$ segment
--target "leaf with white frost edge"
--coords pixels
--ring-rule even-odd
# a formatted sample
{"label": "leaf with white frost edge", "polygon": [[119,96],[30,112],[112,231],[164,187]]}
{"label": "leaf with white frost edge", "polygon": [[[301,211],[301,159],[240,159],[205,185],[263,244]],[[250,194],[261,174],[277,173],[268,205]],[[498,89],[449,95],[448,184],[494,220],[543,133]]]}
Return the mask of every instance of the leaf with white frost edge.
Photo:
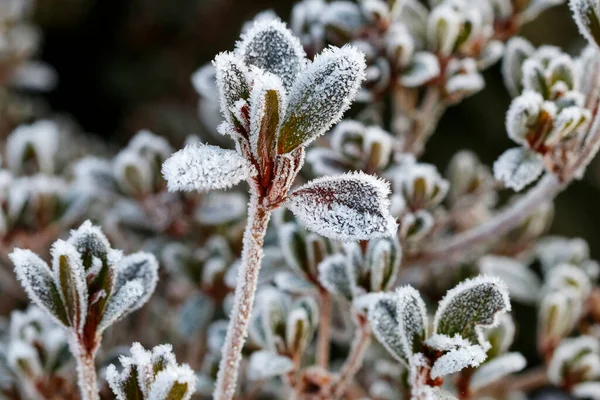
{"label": "leaf with white frost edge", "polygon": [[498,314],[510,311],[511,307],[507,288],[505,284],[497,278],[482,275],[462,282],[452,289],[448,291],[444,297],[439,303],[434,319],[434,333],[441,333],[450,336],[457,334],[475,344],[479,344],[487,350],[490,345],[483,336],[483,329],[496,326],[498,322]]}
{"label": "leaf with white frost edge", "polygon": [[507,42],[502,63],[502,73],[505,85],[512,96],[517,96],[522,90],[522,65],[526,59],[532,55],[535,51],[535,49],[531,43],[522,37],[513,37]]}
{"label": "leaf with white frost edge", "polygon": [[246,159],[233,150],[227,150],[214,146],[198,143],[189,145],[175,153],[164,162],[162,169],[163,175],[167,181],[169,191],[206,191],[218,189],[226,189],[256,175],[256,170]]}
{"label": "leaf with white frost edge", "polygon": [[160,372],[156,375],[154,382],[150,386],[147,400],[189,400],[195,391],[196,383],[196,377],[192,369],[186,365],[170,367]]}
{"label": "leaf with white frost edge", "polygon": [[140,280],[135,280],[133,281],[129,281],[118,291],[108,299],[102,318],[97,328],[97,332],[102,332],[108,327],[132,312],[136,303],[142,296],[144,294],[144,290]]}
{"label": "leaf with white frost edge", "polygon": [[86,281],[86,274],[79,254],[73,245],[65,241],[59,239],[53,245],[51,250],[54,280],[60,295],[71,327],[78,332],[83,329],[87,315],[88,307],[88,289]]}
{"label": "leaf with white frost edge", "polygon": [[520,191],[528,185],[533,182],[541,175],[544,170],[544,164],[541,156],[536,153],[527,150],[523,148],[514,148],[506,151],[502,154],[494,164],[494,177],[498,180],[503,182],[505,186],[511,188],[516,191]]}
{"label": "leaf with white frost edge", "polygon": [[50,269],[46,263],[38,256],[29,250],[15,248],[9,257],[15,266],[15,274],[31,300],[41,308],[45,310],[52,316],[54,320],[64,326],[69,326],[66,312]]}
{"label": "leaf with white frost edge", "polygon": [[401,81],[404,86],[411,88],[420,86],[434,79],[440,75],[440,68],[438,59],[434,54],[427,52],[417,52],[414,56],[412,63],[407,71],[404,72],[401,76]]}
{"label": "leaf with white frost edge", "polygon": [[503,378],[508,375],[520,371],[526,367],[527,362],[524,356],[521,353],[515,352],[504,354],[485,363],[478,368],[473,375],[470,382],[470,389],[475,390],[484,387]]}
{"label": "leaf with white frost edge", "polygon": [[585,37],[590,44],[600,47],[600,6],[596,0],[570,0],[569,3],[574,19],[579,29],[581,35]]}
{"label": "leaf with white frost edge", "polygon": [[486,358],[486,351],[479,345],[471,345],[466,347],[461,347],[451,350],[440,357],[434,363],[430,373],[431,378],[436,379],[443,376],[458,372],[467,367],[478,367]]}
{"label": "leaf with white frost edge", "polygon": [[538,276],[527,266],[515,259],[504,257],[491,255],[487,255],[480,259],[478,263],[479,269],[481,273],[492,276],[496,276],[506,283],[508,289],[511,297],[525,304],[534,304],[539,298],[539,294],[542,284]]}
{"label": "leaf with white frost edge", "polygon": [[338,253],[327,257],[318,265],[319,279],[320,284],[330,292],[330,293],[345,297],[347,299],[353,298],[352,285],[350,281],[350,275],[348,271],[348,261],[343,254]]}
{"label": "leaf with white frost edge", "polygon": [[333,240],[346,241],[364,240],[393,235],[397,228],[395,220],[389,213],[389,183],[374,177],[360,172],[331,177],[325,177],[313,180],[293,192],[288,198],[285,204],[294,214],[299,221],[309,229]]}
{"label": "leaf with white frost edge", "polygon": [[378,340],[394,358],[407,365],[412,355],[420,350],[422,340],[426,337],[428,323],[425,305],[418,292],[409,285],[398,289],[394,294],[384,294],[369,307],[368,316],[375,336]]}
{"label": "leaf with white frost edge", "polygon": [[250,357],[247,375],[249,380],[254,381],[266,380],[267,379],[283,375],[293,370],[293,361],[288,357],[266,350],[263,350],[252,353]]}
{"label": "leaf with white frost edge", "polygon": [[584,383],[579,383],[573,386],[571,393],[578,398],[594,400],[600,400],[600,382],[582,382]]}
{"label": "leaf with white frost edge", "polygon": [[[580,359],[587,354],[600,354],[600,340],[591,336],[583,335],[575,338],[563,340],[556,349],[548,366],[547,373],[550,382],[555,385],[559,386],[563,384],[565,378],[564,374],[568,372],[569,366],[575,359]],[[600,373],[600,371],[595,371],[596,373]]]}
{"label": "leaf with white frost edge", "polygon": [[236,52],[243,60],[246,65],[252,65],[280,77],[286,90],[290,89],[298,76],[304,68],[306,61],[306,55],[300,42],[286,26],[283,22],[278,19],[257,20],[252,27],[245,33],[237,44]]}
{"label": "leaf with white frost edge", "polygon": [[235,126],[240,123],[235,116],[235,114],[232,110],[236,102],[242,99],[247,100],[250,95],[249,72],[247,67],[240,58],[233,53],[225,52],[217,55],[213,62],[215,68],[216,80],[219,95],[221,111],[226,121]]}
{"label": "leaf with white frost edge", "polygon": [[365,77],[366,62],[363,53],[351,46],[340,48],[332,47],[324,50],[304,71],[294,84],[289,93],[287,110],[278,137],[278,154],[288,153],[300,146],[305,146],[328,130],[331,126],[340,120],[345,111],[349,108]]}
{"label": "leaf with white frost edge", "polygon": [[158,279],[158,262],[153,254],[144,252],[138,252],[122,258],[117,267],[117,273],[115,282],[114,291],[116,293],[129,282],[134,281],[140,282],[142,289],[142,294],[129,309],[128,313],[138,309],[147,302],[155,290]]}

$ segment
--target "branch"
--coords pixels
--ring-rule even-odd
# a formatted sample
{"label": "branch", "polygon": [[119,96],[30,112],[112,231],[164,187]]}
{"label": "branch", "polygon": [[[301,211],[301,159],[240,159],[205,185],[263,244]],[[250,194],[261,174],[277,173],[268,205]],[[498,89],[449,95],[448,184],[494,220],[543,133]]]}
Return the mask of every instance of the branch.
{"label": "branch", "polygon": [[331,311],[332,309],[331,296],[325,289],[321,288],[319,292],[320,305],[319,314],[319,326],[317,344],[316,364],[324,369],[328,369],[330,348],[331,326]]}
{"label": "branch", "polygon": [[519,391],[528,392],[548,384],[548,380],[546,371],[543,366],[535,369],[532,369],[522,374],[509,377],[493,383],[476,391],[473,396],[476,398],[485,394],[502,393],[507,393]]}
{"label": "branch", "polygon": [[595,111],[595,117],[588,134],[583,142],[583,146],[569,166],[562,172],[560,179],[552,173],[548,173],[520,199],[481,225],[467,231],[458,234],[442,241],[409,260],[404,266],[408,268],[418,266],[429,265],[441,261],[446,264],[460,262],[474,256],[473,246],[487,246],[499,237],[507,233],[521,224],[534,212],[541,203],[553,199],[569,185],[572,181],[581,177],[600,149],[600,104]]}

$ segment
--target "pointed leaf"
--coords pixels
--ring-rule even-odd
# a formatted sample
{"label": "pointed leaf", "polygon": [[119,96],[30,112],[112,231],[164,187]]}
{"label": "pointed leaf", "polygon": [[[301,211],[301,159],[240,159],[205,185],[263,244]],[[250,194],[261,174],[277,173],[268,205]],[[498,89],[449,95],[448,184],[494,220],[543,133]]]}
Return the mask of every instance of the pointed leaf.
{"label": "pointed leaf", "polygon": [[320,284],[330,292],[336,295],[342,296],[349,300],[353,297],[347,264],[348,262],[346,258],[343,254],[334,254],[324,259],[318,266]]}
{"label": "pointed leaf", "polygon": [[506,283],[511,297],[526,304],[534,304],[539,298],[539,293],[541,289],[541,281],[535,273],[524,264],[512,258],[489,255],[479,260],[479,268],[481,273],[492,276],[496,276]]}
{"label": "pointed leaf", "polygon": [[250,163],[236,152],[232,150],[227,150],[214,146],[197,143],[187,146],[173,155],[163,163],[162,172],[168,184],[169,191],[205,191],[228,188],[255,175],[256,171]]}
{"label": "pointed leaf", "polygon": [[483,345],[486,349],[490,346],[483,337],[483,329],[495,326],[497,322],[497,315],[511,310],[508,292],[505,284],[496,278],[481,275],[473,279],[466,280],[447,292],[445,296],[440,302],[434,318],[434,333],[439,333],[451,336],[458,334],[472,343]]}
{"label": "pointed leaf", "polygon": [[300,146],[304,146],[325,132],[334,124],[338,122],[353,100],[365,76],[366,63],[363,54],[353,47],[348,46],[341,48],[332,48],[324,50],[307,68],[291,89],[286,113],[278,138],[278,154],[288,153]]}
{"label": "pointed leaf", "polygon": [[15,266],[15,271],[17,278],[21,283],[27,294],[32,301],[46,311],[60,323],[65,326],[69,325],[67,314],[56,286],[50,269],[44,261],[31,251],[17,248],[8,256]]}
{"label": "pointed leaf", "polygon": [[542,173],[544,169],[544,165],[541,156],[523,148],[513,148],[504,152],[494,164],[494,175],[496,179],[502,181],[504,185],[517,191],[519,191],[537,179]]}
{"label": "pointed leaf", "polygon": [[578,27],[581,34],[587,39],[590,44],[600,47],[600,6],[596,0],[570,0],[569,5],[573,14],[573,17]]}
{"label": "pointed leaf", "polygon": [[484,349],[479,345],[468,345],[470,346],[456,348],[444,354],[435,361],[430,373],[431,378],[436,379],[443,376],[458,372],[467,367],[478,367],[487,357]]}
{"label": "pointed leaf", "polygon": [[116,294],[127,282],[136,281],[140,282],[143,292],[129,311],[135,311],[146,303],[154,291],[158,280],[158,263],[154,255],[143,252],[139,252],[127,256],[123,258],[117,267],[117,275],[114,290]]}
{"label": "pointed leaf", "polygon": [[396,223],[389,211],[389,185],[384,181],[363,173],[355,173],[332,177],[325,177],[313,180],[292,193],[287,200],[286,205],[306,228],[331,239],[343,241],[364,240],[393,235],[397,228]]}
{"label": "pointed leaf", "polygon": [[216,71],[216,78],[220,101],[221,111],[226,121],[233,125],[239,126],[240,122],[236,117],[233,110],[235,103],[242,99],[248,101],[250,94],[250,88],[247,67],[242,60],[232,53],[226,52],[216,56],[213,63]]}
{"label": "pointed leaf", "polygon": [[280,77],[286,89],[289,90],[304,67],[306,55],[300,42],[286,26],[283,22],[278,19],[257,20],[251,29],[246,32],[238,44],[236,51],[247,65],[255,66]]}

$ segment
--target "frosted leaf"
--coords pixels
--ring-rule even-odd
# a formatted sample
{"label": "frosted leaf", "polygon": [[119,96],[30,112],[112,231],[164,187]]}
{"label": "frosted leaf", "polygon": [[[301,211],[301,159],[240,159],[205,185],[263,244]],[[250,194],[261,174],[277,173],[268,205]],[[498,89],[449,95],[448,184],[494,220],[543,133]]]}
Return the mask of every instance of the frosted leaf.
{"label": "frosted leaf", "polygon": [[486,329],[484,333],[484,338],[493,346],[487,351],[488,357],[495,357],[506,352],[514,341],[516,329],[515,323],[510,314],[501,314],[498,318],[498,325],[492,328]]}
{"label": "frosted leaf", "polygon": [[115,180],[119,185],[120,188],[124,193],[136,195],[151,193],[154,179],[153,170],[152,166],[149,160],[140,154],[130,149],[126,148],[117,155],[113,162],[113,172]]}
{"label": "frosted leaf", "polygon": [[353,297],[352,288],[349,276],[349,271],[348,262],[346,258],[343,254],[334,254],[324,259],[318,266],[320,284],[331,293],[350,299]]}
{"label": "frosted leaf", "polygon": [[580,398],[592,400],[600,400],[600,382],[582,382],[584,383],[579,383],[573,386],[571,392],[575,397]]}
{"label": "frosted leaf", "polygon": [[389,212],[389,185],[384,181],[360,172],[331,177],[325,177],[313,180],[293,192],[288,198],[286,205],[306,228],[331,239],[343,241],[364,240],[393,235],[397,228],[396,222]]}
{"label": "frosted leaf", "polygon": [[252,381],[260,381],[283,375],[294,370],[293,361],[288,357],[284,356],[266,350],[263,350],[252,353],[250,357],[248,368],[248,379]]}
{"label": "frosted leaf", "polygon": [[573,15],[573,17],[579,29],[581,35],[585,37],[589,43],[598,47],[600,46],[600,7],[597,1],[593,0],[569,0],[569,5]]}
{"label": "frosted leaf", "polygon": [[496,276],[506,283],[508,289],[511,297],[526,304],[534,304],[538,299],[538,295],[541,288],[541,282],[537,275],[522,263],[512,258],[490,255],[488,255],[479,260],[479,268],[481,273],[492,276]]}
{"label": "frosted leaf", "polygon": [[423,343],[429,348],[438,351],[443,352],[447,352],[459,348],[464,348],[470,346],[471,342],[463,338],[458,334],[452,337],[442,334],[434,334]]}
{"label": "frosted leaf", "polygon": [[349,1],[340,0],[331,2],[321,13],[320,21],[327,28],[340,33],[346,37],[350,37],[362,27],[366,21],[364,19],[358,5]]}
{"label": "frosted leaf", "polygon": [[65,241],[59,239],[53,245],[51,249],[54,281],[62,300],[70,326],[78,332],[84,327],[88,309],[88,289],[86,281],[86,274],[79,254],[73,245]]}
{"label": "frosted leaf", "polygon": [[278,154],[288,153],[300,146],[305,146],[328,130],[331,126],[339,121],[344,113],[348,109],[365,77],[366,62],[362,53],[354,47],[346,46],[342,48],[332,47],[324,50],[304,71],[290,90],[287,110],[280,131],[278,141]]}
{"label": "frosted leaf", "polygon": [[561,291],[567,289],[575,290],[580,296],[582,300],[586,299],[589,295],[592,288],[592,283],[587,275],[583,270],[576,266],[568,264],[562,264],[553,268],[546,280],[545,289],[550,290],[556,290]]}
{"label": "frosted leaf", "polygon": [[541,263],[544,273],[547,274],[555,267],[560,264],[566,263],[576,265],[581,265],[589,259],[590,255],[589,248],[587,242],[580,238],[575,238],[571,239],[557,236],[551,236],[540,239],[536,246],[535,252]]}
{"label": "frosted leaf", "polygon": [[164,162],[162,169],[163,175],[167,181],[169,191],[205,191],[228,188],[255,175],[257,171],[247,160],[234,151],[222,149],[214,146],[198,143],[190,145],[175,153]]}
{"label": "frosted leaf", "polygon": [[58,125],[54,122],[49,120],[42,120],[29,125],[22,125],[18,127],[10,134],[6,140],[6,149],[5,154],[7,167],[15,173],[20,174],[24,172],[23,167],[27,157],[27,152],[31,149],[34,153],[39,171],[50,174],[54,172],[56,168],[56,158],[60,142],[60,133]]}
{"label": "frosted leaf", "polygon": [[127,281],[123,286],[108,299],[100,322],[97,329],[97,332],[102,332],[109,326],[121,319],[132,311],[136,303],[144,293],[143,286],[139,280]]}
{"label": "frosted leaf", "polygon": [[485,87],[485,82],[481,74],[474,72],[476,73],[472,73],[458,74],[451,77],[447,80],[445,88],[449,94],[454,94],[469,95],[480,91]]}
{"label": "frosted leaf", "polygon": [[202,198],[202,202],[196,210],[194,214],[195,219],[200,223],[204,225],[213,226],[225,224],[241,220],[245,215],[247,207],[247,196],[238,192],[210,192]]}
{"label": "frosted leaf", "polygon": [[285,90],[279,77],[266,72],[254,81],[250,97],[250,144],[253,155],[257,159],[262,170],[266,169],[273,158],[277,136],[277,130],[282,117],[285,113]]}
{"label": "frosted leaf", "polygon": [[50,269],[44,261],[31,251],[16,248],[8,256],[15,266],[15,273],[19,281],[32,301],[50,314],[56,321],[65,326],[69,325],[67,315],[59,293]]}
{"label": "frosted leaf", "polygon": [[295,37],[285,24],[278,19],[257,20],[251,29],[246,32],[238,43],[236,51],[243,60],[246,65],[252,65],[280,77],[286,90],[290,90],[297,77],[304,68],[306,55],[299,39]]}
{"label": "frosted leaf", "polygon": [[417,52],[414,56],[413,60],[409,67],[401,76],[401,83],[408,88],[414,88],[423,85],[439,76],[441,71],[438,59],[434,54],[427,52]]}
{"label": "frosted leaf", "polygon": [[280,289],[286,292],[293,294],[314,294],[315,290],[315,286],[309,282],[299,277],[295,274],[287,271],[283,271],[276,274],[272,282]]}
{"label": "frosted leaf", "polygon": [[114,289],[114,293],[116,293],[129,282],[134,281],[138,281],[141,285],[143,292],[130,308],[128,309],[128,313],[136,310],[145,304],[154,292],[158,279],[158,262],[153,254],[141,252],[126,256],[122,259],[117,266],[117,271]]}
{"label": "frosted leaf", "polygon": [[498,314],[507,312],[511,310],[507,286],[497,278],[481,275],[475,278],[464,281],[449,291],[439,303],[434,319],[434,332],[453,336],[457,334],[475,344],[479,344],[487,349],[489,345],[483,336],[483,329],[496,326],[498,322]]}
{"label": "frosted leaf", "polygon": [[[72,230],[68,242],[74,246],[81,255],[86,269],[87,269],[92,265],[85,265],[91,262],[91,258],[94,257],[101,259],[106,260],[111,250],[108,240],[99,227],[95,226],[87,219],[78,229]],[[86,257],[90,257],[90,261],[86,261]]]}
{"label": "frosted leaf", "polygon": [[147,400],[189,400],[195,391],[196,377],[193,371],[189,366],[185,365],[171,367],[159,372],[156,376],[154,381],[151,385],[148,393]]}
{"label": "frosted leaf", "polygon": [[506,115],[506,129],[509,137],[518,144],[526,144],[526,137],[531,127],[537,123],[544,101],[540,94],[532,91],[525,91],[523,94],[515,98],[511,103]]}
{"label": "frosted leaf", "polygon": [[507,187],[511,188],[516,191],[520,191],[528,185],[533,182],[541,175],[544,170],[544,165],[542,157],[538,154],[523,148],[514,148],[506,151],[502,154],[494,164],[494,177],[501,182]]}
{"label": "frosted leaf", "polygon": [[[583,335],[575,338],[563,340],[556,349],[548,366],[548,378],[551,383],[560,387],[569,378],[568,374],[573,372],[578,368],[578,362],[582,362],[585,364],[579,366],[585,366],[583,371],[576,371],[581,373],[585,371],[586,377],[582,375],[578,377],[581,381],[587,379],[591,380],[600,377],[600,340],[591,336]],[[595,358],[595,362],[590,359],[585,360],[588,355]]]}
{"label": "frosted leaf", "polygon": [[162,162],[172,154],[174,150],[173,149],[165,138],[157,135],[147,130],[139,130],[127,145],[127,148],[134,151],[142,156],[152,158],[156,157]]}
{"label": "frosted leaf", "polygon": [[539,330],[546,338],[557,339],[563,338],[570,333],[580,316],[582,307],[578,294],[565,290],[563,291],[557,291],[549,293],[543,297],[539,307],[538,324]]}
{"label": "frosted leaf", "polygon": [[454,49],[457,41],[461,32],[461,17],[458,11],[448,3],[434,8],[429,15],[427,29],[427,38],[431,50],[439,53],[443,57],[448,57]]}
{"label": "frosted leaf", "polygon": [[504,354],[485,363],[476,370],[471,378],[470,385],[471,390],[476,390],[504,378],[508,375],[520,371],[526,367],[527,361],[521,353],[515,352]]}
{"label": "frosted leaf", "polygon": [[317,147],[309,150],[306,157],[306,162],[310,165],[312,173],[317,176],[334,175],[343,173],[349,169],[346,160],[338,154],[330,149],[321,147]]}
{"label": "frosted leaf", "polygon": [[431,378],[436,379],[443,376],[458,372],[467,367],[476,367],[483,363],[487,357],[484,349],[479,345],[470,345],[466,347],[461,347],[451,350],[440,357],[434,363],[430,373]]}
{"label": "frosted leaf", "polygon": [[390,238],[382,238],[369,241],[366,251],[364,263],[369,267],[370,281],[369,289],[374,292],[385,291],[389,289],[395,282],[402,258],[402,250],[396,237]]}
{"label": "frosted leaf", "polygon": [[250,95],[249,72],[247,67],[240,58],[233,53],[225,52],[216,56],[213,62],[216,73],[216,79],[220,102],[221,111],[227,122],[233,125],[239,125],[240,123],[231,110],[240,99],[248,100]]}
{"label": "frosted leaf", "polygon": [[109,161],[99,158],[91,156],[88,156],[77,161],[73,166],[73,172],[75,179],[75,183],[78,188],[82,188],[92,193],[94,193],[100,190],[114,192],[117,190],[116,185],[112,171],[112,165]]}
{"label": "frosted leaf", "polygon": [[450,393],[438,387],[424,386],[417,391],[411,398],[417,400],[457,400],[457,398]]}
{"label": "frosted leaf", "polygon": [[409,286],[400,288],[393,294],[384,294],[369,307],[368,317],[375,336],[378,340],[394,358],[407,365],[414,352],[418,352],[422,345],[422,341],[427,335],[428,322],[424,303],[419,294],[415,289]]}

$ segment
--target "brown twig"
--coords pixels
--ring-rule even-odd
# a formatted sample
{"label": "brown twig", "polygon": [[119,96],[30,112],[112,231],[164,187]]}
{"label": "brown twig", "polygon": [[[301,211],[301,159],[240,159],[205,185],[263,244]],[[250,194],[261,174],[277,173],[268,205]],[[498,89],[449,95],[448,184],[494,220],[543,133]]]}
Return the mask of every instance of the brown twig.
{"label": "brown twig", "polygon": [[327,369],[329,362],[331,327],[331,323],[332,301],[331,296],[324,288],[320,288],[319,293],[319,324],[317,344],[316,364],[320,367]]}

